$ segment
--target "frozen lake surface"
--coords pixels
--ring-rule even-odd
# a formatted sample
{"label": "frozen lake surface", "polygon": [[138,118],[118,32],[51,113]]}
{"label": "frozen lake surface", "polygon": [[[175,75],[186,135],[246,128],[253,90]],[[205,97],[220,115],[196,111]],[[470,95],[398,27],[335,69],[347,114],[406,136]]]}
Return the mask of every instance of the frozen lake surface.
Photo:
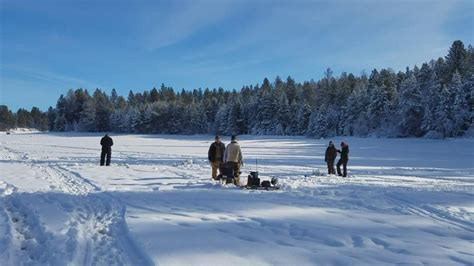
{"label": "frozen lake surface", "polygon": [[[325,176],[324,154],[328,139],[318,140],[299,137],[272,137],[242,136],[240,141],[245,163],[241,181],[245,184],[248,173],[256,169],[255,159],[262,179],[278,178],[282,187],[280,191],[245,190],[212,182],[206,153],[214,137],[207,136],[113,135],[112,167],[99,167],[100,134],[63,134],[21,133],[0,136],[0,265],[39,264],[62,265],[363,265],[405,264],[416,265],[474,265],[474,139],[439,140],[401,139],[345,138],[350,146],[349,177]],[[333,138],[337,145],[342,138]]]}

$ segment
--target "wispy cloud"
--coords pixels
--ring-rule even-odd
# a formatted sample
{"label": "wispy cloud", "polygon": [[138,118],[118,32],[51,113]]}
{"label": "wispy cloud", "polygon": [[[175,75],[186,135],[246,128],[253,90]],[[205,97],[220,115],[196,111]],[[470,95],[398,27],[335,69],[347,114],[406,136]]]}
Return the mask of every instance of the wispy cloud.
{"label": "wispy cloud", "polygon": [[343,71],[357,73],[374,68],[391,67],[397,70],[445,55],[453,40],[460,39],[467,43],[473,43],[474,4],[473,0],[291,0],[211,0],[103,1],[95,2],[91,0],[64,2],[55,0],[38,1],[36,0],[8,1],[1,15],[3,24],[2,42],[3,48],[1,74],[2,89],[12,95],[25,89],[51,91],[57,96],[70,88],[105,88],[103,82],[125,92],[131,89],[141,90],[162,82],[178,88],[211,87],[221,86],[238,88],[242,85],[259,83],[265,76],[269,78],[290,75],[299,80],[318,79],[326,67],[332,67],[336,73]]}
{"label": "wispy cloud", "polygon": [[188,0],[181,0],[174,2],[168,2],[162,3],[150,9],[146,9],[150,6],[145,5],[141,8],[145,8],[140,13],[140,17],[138,25],[144,47],[151,51],[174,44],[187,38],[204,28],[226,18],[228,14],[235,2],[226,0],[221,1],[203,0],[198,1]]}
{"label": "wispy cloud", "polygon": [[[344,71],[359,74],[363,71],[390,67],[397,71],[445,55],[455,37],[445,27],[465,9],[466,1],[417,1],[342,1],[324,2],[318,1],[280,2],[270,2],[266,5],[248,4],[243,12],[246,16],[245,22],[234,28],[227,28],[230,32],[203,45],[189,46],[175,55],[176,68],[184,75],[207,77],[185,82],[193,87],[198,87],[205,85],[210,87],[232,84],[230,87],[238,88],[242,85],[260,82],[263,77],[285,76],[290,75],[299,80],[307,80],[320,77],[326,67],[331,67],[337,73]],[[236,14],[229,13],[230,18]]]}
{"label": "wispy cloud", "polygon": [[[45,84],[51,86],[51,88],[55,88],[59,87],[63,89],[76,88],[88,88],[86,89],[104,88],[103,86],[95,82],[82,79],[62,74],[62,73],[48,71],[19,66],[2,66],[1,72],[5,74],[0,75],[0,80],[5,80],[8,75],[8,80],[27,81],[36,81],[37,85],[38,83]],[[35,89],[34,87],[29,89]]]}

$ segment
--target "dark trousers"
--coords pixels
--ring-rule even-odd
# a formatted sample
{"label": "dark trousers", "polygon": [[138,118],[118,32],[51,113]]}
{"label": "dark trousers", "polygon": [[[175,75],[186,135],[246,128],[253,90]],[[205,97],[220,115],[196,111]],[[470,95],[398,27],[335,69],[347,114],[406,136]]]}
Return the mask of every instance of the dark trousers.
{"label": "dark trousers", "polygon": [[234,184],[238,186],[240,185],[240,163],[236,162],[227,162],[227,165],[231,166],[233,170],[234,178]]}
{"label": "dark trousers", "polygon": [[327,161],[328,173],[329,174],[336,174],[335,168],[334,165],[334,161]]}
{"label": "dark trousers", "polygon": [[[348,159],[341,159],[343,158],[339,159],[339,160],[337,164],[337,174],[340,176],[346,177],[347,175],[347,167]],[[343,165],[343,172],[341,175],[341,171],[340,166]]]}
{"label": "dark trousers", "polygon": [[111,150],[107,151],[104,151],[104,149],[101,153],[100,165],[103,166],[104,164],[105,158],[106,156],[106,166],[109,166],[110,165],[111,157]]}

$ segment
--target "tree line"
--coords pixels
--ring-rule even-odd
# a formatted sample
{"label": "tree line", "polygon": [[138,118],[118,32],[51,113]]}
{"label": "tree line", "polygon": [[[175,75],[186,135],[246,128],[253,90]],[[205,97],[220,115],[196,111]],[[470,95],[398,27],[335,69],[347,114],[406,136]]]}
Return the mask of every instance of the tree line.
{"label": "tree line", "polygon": [[[69,90],[67,94],[59,97],[55,108],[51,107],[42,115],[41,130],[45,124],[50,131],[61,131],[108,132],[156,134],[210,134],[304,135],[314,137],[349,136],[420,137],[441,138],[474,135],[473,121],[474,113],[474,48],[470,45],[466,48],[461,41],[454,41],[446,56],[396,73],[390,69],[373,70],[370,74],[355,75],[343,73],[336,77],[330,69],[326,70],[323,78],[317,81],[312,80],[299,83],[290,77],[284,80],[277,76],[272,83],[266,77],[261,84],[245,86],[239,91],[220,88],[214,89],[175,90],[162,84],[160,88],[135,93],[131,90],[126,98],[118,95],[114,88],[110,95],[98,88],[92,93],[84,89]],[[19,109],[14,117],[19,127]],[[0,117],[4,121],[3,108]]]}
{"label": "tree line", "polygon": [[14,128],[29,128],[44,131],[49,129],[48,120],[47,114],[36,107],[34,107],[29,111],[22,108],[18,109],[16,113],[14,113],[5,105],[0,105],[0,130],[6,130]]}

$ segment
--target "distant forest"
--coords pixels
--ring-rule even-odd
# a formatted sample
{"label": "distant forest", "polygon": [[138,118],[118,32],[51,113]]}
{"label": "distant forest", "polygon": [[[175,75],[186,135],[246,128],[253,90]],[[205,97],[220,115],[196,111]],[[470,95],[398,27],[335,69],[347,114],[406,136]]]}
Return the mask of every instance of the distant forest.
{"label": "distant forest", "polygon": [[303,135],[314,137],[347,136],[419,137],[440,138],[463,136],[474,136],[474,48],[470,45],[466,48],[460,40],[453,43],[445,57],[396,73],[390,69],[374,70],[369,74],[356,75],[343,73],[336,77],[330,69],[326,70],[322,79],[298,83],[290,77],[283,81],[279,76],[272,82],[265,78],[261,85],[244,86],[240,91],[223,89],[200,89],[175,91],[172,87],[162,86],[149,91],[137,92],[130,91],[126,98],[117,94],[114,88],[110,96],[99,88],[92,92],[85,89],[69,90],[66,95],[60,96],[55,107],[43,112],[35,107],[30,111],[21,108],[14,114],[5,106],[0,106],[0,124],[5,128],[24,127],[55,131],[105,132],[156,134],[209,134]]}

